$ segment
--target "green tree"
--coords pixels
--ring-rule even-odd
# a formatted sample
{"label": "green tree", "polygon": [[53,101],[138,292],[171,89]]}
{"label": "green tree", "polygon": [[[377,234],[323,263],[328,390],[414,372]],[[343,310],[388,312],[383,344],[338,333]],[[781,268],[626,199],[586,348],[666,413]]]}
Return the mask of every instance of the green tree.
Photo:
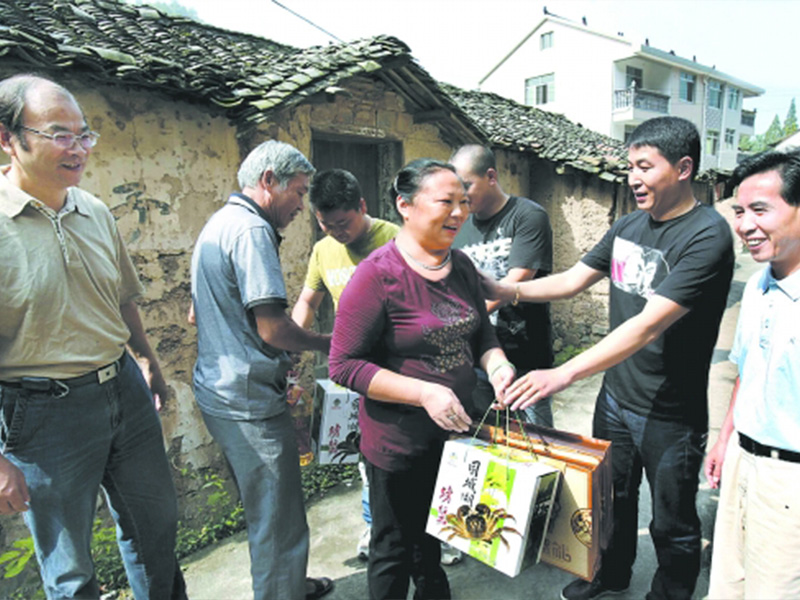
{"label": "green tree", "polygon": [[776,114],[770,126],[765,133],[764,137],[765,142],[769,147],[779,142],[784,137],[783,128],[777,115]]}
{"label": "green tree", "polygon": [[766,150],[767,146],[764,134],[754,135],[755,136],[743,135],[740,137],[739,148],[740,151],[755,154]]}
{"label": "green tree", "polygon": [[785,138],[797,132],[798,130],[798,125],[796,111],[795,99],[793,97],[786,117],[784,123],[783,132]]}

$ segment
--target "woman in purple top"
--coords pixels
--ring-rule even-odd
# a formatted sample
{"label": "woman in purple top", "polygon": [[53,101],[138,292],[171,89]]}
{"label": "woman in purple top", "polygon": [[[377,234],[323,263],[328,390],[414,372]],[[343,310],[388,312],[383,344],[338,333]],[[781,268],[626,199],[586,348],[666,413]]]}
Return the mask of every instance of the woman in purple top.
{"label": "woman in purple top", "polygon": [[471,421],[462,404],[470,395],[475,383],[474,364],[477,360],[488,373],[499,399],[516,374],[500,347],[487,316],[479,277],[468,256],[450,247],[469,211],[463,185],[450,164],[423,158],[408,164],[397,174],[392,192],[404,224],[394,241],[377,250],[360,263],[341,298],[334,329],[329,362],[331,379],[362,394],[360,408],[361,450],[366,460],[373,520],[368,567],[368,579],[371,599],[406,598],[410,577],[416,584],[415,598],[450,599],[449,583],[440,563],[440,543],[424,532],[442,449],[449,432],[466,432]]}

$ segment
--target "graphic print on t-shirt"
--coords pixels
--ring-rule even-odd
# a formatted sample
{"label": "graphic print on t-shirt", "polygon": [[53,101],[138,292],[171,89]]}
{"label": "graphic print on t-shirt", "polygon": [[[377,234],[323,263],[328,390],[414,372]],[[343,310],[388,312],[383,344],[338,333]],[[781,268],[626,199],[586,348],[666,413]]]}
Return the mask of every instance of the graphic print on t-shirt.
{"label": "graphic print on t-shirt", "polygon": [[503,237],[503,233],[502,228],[497,228],[497,238],[488,242],[469,245],[462,248],[462,251],[466,253],[477,267],[481,270],[490,274],[493,278],[498,279],[505,277],[509,271],[508,262],[512,241],[512,237]]}
{"label": "graphic print on t-shirt", "polygon": [[346,267],[331,268],[326,270],[326,280],[330,287],[341,286],[346,286],[355,271],[356,267],[355,265],[344,266]]}
{"label": "graphic print on t-shirt", "polygon": [[611,265],[611,280],[614,286],[623,291],[648,299],[654,294],[655,290],[670,272],[670,268],[661,250],[640,245],[616,236],[614,242]]}

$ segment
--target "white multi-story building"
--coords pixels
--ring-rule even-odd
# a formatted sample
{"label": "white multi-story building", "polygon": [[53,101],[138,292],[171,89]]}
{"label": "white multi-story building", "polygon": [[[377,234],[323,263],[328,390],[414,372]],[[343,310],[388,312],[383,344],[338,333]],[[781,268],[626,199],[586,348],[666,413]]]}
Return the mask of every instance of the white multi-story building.
{"label": "white multi-story building", "polygon": [[763,89],[696,62],[650,46],[648,39],[641,43],[627,39],[623,34],[610,34],[564,18],[549,14],[487,74],[479,82],[480,89],[497,93],[522,103],[562,114],[590,129],[623,141],[639,123],[656,116],[669,115],[684,117],[697,125],[703,141],[701,169],[716,168],[731,169],[736,163],[740,135],[754,133],[755,111],[743,110],[742,99],[763,94]]}

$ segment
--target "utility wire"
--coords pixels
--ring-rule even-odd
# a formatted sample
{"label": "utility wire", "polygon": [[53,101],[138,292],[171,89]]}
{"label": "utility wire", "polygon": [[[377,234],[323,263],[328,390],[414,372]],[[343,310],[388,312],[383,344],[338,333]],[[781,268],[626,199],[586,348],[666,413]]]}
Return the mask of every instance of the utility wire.
{"label": "utility wire", "polygon": [[332,38],[338,42],[343,43],[343,40],[316,24],[309,19],[301,15],[283,4],[277,0],[272,0],[273,3],[287,11],[293,15],[299,18]]}

